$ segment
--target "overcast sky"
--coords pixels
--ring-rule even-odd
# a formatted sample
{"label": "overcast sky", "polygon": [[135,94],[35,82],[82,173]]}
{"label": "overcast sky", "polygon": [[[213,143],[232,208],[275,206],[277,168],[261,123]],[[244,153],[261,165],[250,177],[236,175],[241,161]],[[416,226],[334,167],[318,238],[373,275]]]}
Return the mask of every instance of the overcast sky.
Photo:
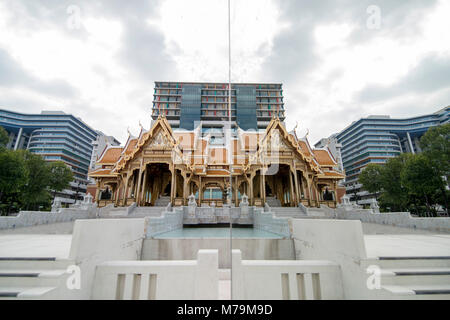
{"label": "overcast sky", "polygon": [[[450,104],[450,0],[417,0],[399,1],[387,0],[319,1],[281,0],[232,0],[232,82],[283,82],[288,130],[299,122],[298,135],[304,135],[309,128],[310,143],[341,130],[355,120],[371,114],[388,114],[394,117],[405,117],[434,112]],[[42,110],[62,110],[80,117],[90,126],[125,142],[128,126],[135,135],[139,130],[139,121],[148,129],[150,121],[154,81],[228,81],[227,0],[110,1],[18,0],[0,0],[0,108],[27,113],[38,113]]]}

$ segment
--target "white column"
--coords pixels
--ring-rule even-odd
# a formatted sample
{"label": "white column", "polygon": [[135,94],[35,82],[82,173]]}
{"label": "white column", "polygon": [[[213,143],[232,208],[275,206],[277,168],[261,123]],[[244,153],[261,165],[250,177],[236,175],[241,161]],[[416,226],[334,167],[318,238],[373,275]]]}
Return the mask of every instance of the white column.
{"label": "white column", "polygon": [[407,136],[410,148],[411,153],[414,154],[415,154],[415,153],[411,139],[409,132],[407,132]]}
{"label": "white column", "polygon": [[16,142],[14,148],[14,150],[17,150],[20,141],[22,136],[23,129],[22,126],[19,130],[19,132],[17,136]]}

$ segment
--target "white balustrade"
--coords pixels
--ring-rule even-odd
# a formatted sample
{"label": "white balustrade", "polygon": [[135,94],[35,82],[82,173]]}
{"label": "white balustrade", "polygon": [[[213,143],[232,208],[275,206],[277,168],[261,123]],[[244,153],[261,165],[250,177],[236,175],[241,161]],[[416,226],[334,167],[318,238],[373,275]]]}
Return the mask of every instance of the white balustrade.
{"label": "white balustrade", "polygon": [[218,270],[218,250],[199,250],[197,260],[169,261],[113,261],[105,262],[97,266],[93,290],[93,299],[130,300],[144,300],[177,299],[182,300],[205,299],[217,299],[219,275]]}
{"label": "white balustrade", "polygon": [[242,260],[240,250],[233,250],[232,257],[232,279],[233,283],[232,288],[232,298],[238,300],[244,299],[261,300],[300,300],[343,299],[343,292],[340,266],[330,261],[320,260]]}

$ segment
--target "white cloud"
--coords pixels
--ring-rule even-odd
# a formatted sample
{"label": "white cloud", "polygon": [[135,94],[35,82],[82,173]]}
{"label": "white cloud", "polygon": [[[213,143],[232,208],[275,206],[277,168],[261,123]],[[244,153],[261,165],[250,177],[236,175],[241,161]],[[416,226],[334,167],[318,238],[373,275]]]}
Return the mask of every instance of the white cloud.
{"label": "white cloud", "polygon": [[[0,48],[9,54],[31,86],[0,86],[0,104],[13,110],[25,112],[38,112],[43,109],[59,109],[75,114],[92,126],[125,141],[127,126],[136,132],[139,121],[149,127],[153,92],[153,81],[166,79],[176,81],[228,81],[228,65],[227,0],[168,0],[160,2],[100,2],[80,1],[82,29],[68,31],[65,1],[57,1],[52,5],[37,0],[32,3],[24,1],[0,1]],[[428,82],[429,91],[407,92],[377,101],[360,101],[357,97],[361,91],[372,86],[394,87],[405,79],[430,56],[449,58],[450,54],[450,2],[442,0],[436,6],[420,7],[418,0],[399,5],[380,0],[383,23],[380,30],[367,30],[364,19],[367,15],[365,1],[346,2],[347,6],[326,1],[301,3],[297,1],[253,0],[238,1],[232,0],[232,79],[236,82],[283,82],[287,114],[287,124],[290,129],[299,120],[301,134],[309,127],[311,143],[340,130],[354,120],[372,113],[380,113],[403,116],[433,111],[450,98],[448,87],[434,90]],[[59,90],[61,94],[51,94]]]}
{"label": "white cloud", "polygon": [[[228,11],[227,2],[214,0],[207,1],[199,0],[189,1],[169,0],[163,2],[159,11],[159,20],[150,20],[151,24],[157,26],[164,35],[168,52],[175,60],[180,76],[189,81],[227,81],[228,77]],[[279,19],[279,10],[273,0],[250,0],[248,1],[232,1],[231,10],[231,19],[232,77],[233,81],[255,81],[261,72],[260,68],[263,61],[270,53],[273,43],[273,38],[286,26]]]}

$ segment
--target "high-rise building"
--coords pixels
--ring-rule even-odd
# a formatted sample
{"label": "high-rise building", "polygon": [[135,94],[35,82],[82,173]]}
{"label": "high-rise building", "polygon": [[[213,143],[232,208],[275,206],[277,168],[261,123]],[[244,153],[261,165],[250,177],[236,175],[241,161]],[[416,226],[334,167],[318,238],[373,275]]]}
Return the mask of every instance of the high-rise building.
{"label": "high-rise building", "polygon": [[41,155],[47,161],[62,161],[70,167],[74,175],[74,179],[70,184],[70,189],[66,189],[56,195],[62,203],[74,203],[76,199],[80,199],[86,192],[86,186],[88,182],[88,172],[91,160],[93,147],[92,143],[96,140],[98,133],[82,121],[81,119],[69,114],[59,111],[43,111],[39,114],[26,114],[0,109],[0,126],[4,127],[9,135],[10,139],[7,145],[8,149],[27,149],[31,152]]}
{"label": "high-rise building", "polygon": [[[153,106],[152,111],[152,119],[156,120],[159,115],[165,115],[173,129],[194,130],[202,121],[202,131],[222,127],[221,123],[229,120],[228,99],[229,92],[227,83],[202,83],[180,82],[155,82]],[[237,126],[244,130],[256,130],[265,129],[273,116],[278,116],[282,122],[285,117],[282,84],[270,83],[263,84],[233,83],[231,87],[232,126]]]}
{"label": "high-rise building", "polygon": [[399,119],[400,118],[391,118],[387,115],[381,116],[370,116],[366,118],[362,118],[354,122],[336,135],[338,141],[342,146],[342,160],[346,175],[345,184],[348,196],[359,204],[369,204],[374,196],[361,189],[362,185],[358,181],[358,177],[362,169],[366,167],[369,163],[384,163],[390,158],[398,156],[401,152],[417,153],[421,152],[419,140],[424,133],[431,127],[450,122],[450,105],[434,113],[415,117]]}

